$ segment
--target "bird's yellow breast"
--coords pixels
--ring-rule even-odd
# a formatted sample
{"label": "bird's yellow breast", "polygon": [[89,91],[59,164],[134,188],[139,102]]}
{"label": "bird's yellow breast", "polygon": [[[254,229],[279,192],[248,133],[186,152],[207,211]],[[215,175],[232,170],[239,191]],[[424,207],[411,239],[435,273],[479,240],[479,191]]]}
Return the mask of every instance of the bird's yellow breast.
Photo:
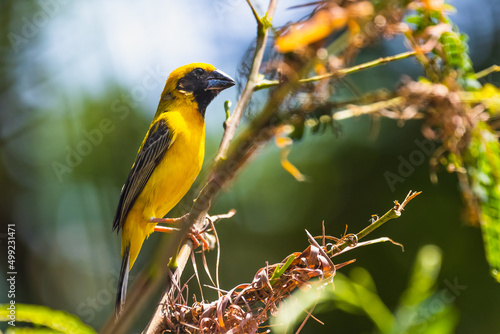
{"label": "bird's yellow breast", "polygon": [[131,246],[130,253],[130,269],[138,254],[143,241],[153,232],[156,224],[150,222],[150,218],[162,218],[178,203],[191,187],[201,169],[204,157],[205,135],[204,119],[195,106],[191,108],[185,106],[180,108],[171,107],[169,111],[157,115],[152,125],[162,119],[166,121],[168,127],[172,133],[172,141],[167,151],[160,162],[156,167],[127,216],[123,229],[122,253],[130,241]]}
{"label": "bird's yellow breast", "polygon": [[143,218],[148,220],[153,217],[163,217],[178,203],[187,192],[195,180],[201,169],[203,161],[204,155],[205,132],[203,119],[197,111],[191,115],[181,114],[180,112],[173,111],[162,114],[162,118],[166,120],[168,126],[173,133],[172,138],[172,143],[161,161],[151,176],[144,190],[138,198],[144,202]]}

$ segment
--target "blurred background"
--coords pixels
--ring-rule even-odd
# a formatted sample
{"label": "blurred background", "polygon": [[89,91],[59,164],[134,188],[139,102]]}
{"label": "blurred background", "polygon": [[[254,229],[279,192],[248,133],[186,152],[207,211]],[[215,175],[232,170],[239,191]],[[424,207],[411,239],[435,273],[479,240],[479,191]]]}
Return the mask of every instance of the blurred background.
{"label": "blurred background", "polygon": [[[255,36],[255,19],[244,0],[142,1],[89,1],[43,0],[39,1],[3,1],[1,5],[0,148],[0,242],[3,255],[6,251],[7,224],[16,224],[16,302],[43,305],[73,313],[97,330],[113,312],[116,281],[120,265],[119,236],[111,233],[112,220],[121,189],[157,105],[166,78],[173,69],[191,62],[207,62],[233,76]],[[418,254],[428,257],[435,274],[430,288],[434,299],[415,316],[423,321],[445,309],[456,333],[500,333],[500,287],[489,274],[479,229],[465,224],[456,175],[440,172],[438,185],[429,181],[428,155],[414,139],[423,140],[418,120],[399,126],[396,121],[382,119],[376,134],[368,117],[340,122],[340,130],[307,135],[293,147],[289,159],[309,180],[299,183],[281,167],[279,149],[271,142],[212,206],[212,215],[236,209],[238,215],[217,225],[222,248],[221,287],[228,290],[238,283],[250,282],[258,268],[281,260],[293,251],[301,251],[309,245],[303,229],[320,235],[323,219],[328,234],[341,237],[347,224],[353,234],[367,225],[372,214],[382,214],[391,208],[393,200],[402,200],[410,189],[424,192],[406,208],[403,216],[379,229],[373,237],[387,236],[405,245],[405,252],[389,244],[379,244],[349,252],[337,261],[358,260],[340,272],[359,278],[361,267],[367,270],[383,303],[394,313],[403,306]],[[470,37],[469,46],[476,71],[500,62],[500,0],[457,0],[451,2],[458,10],[451,18]],[[353,333],[374,332],[375,325],[361,312],[334,300],[323,302],[315,314],[325,325],[309,320],[302,333],[332,332]],[[360,93],[382,87],[394,88],[404,74],[416,77],[421,73],[417,62],[411,59],[355,74],[345,80]],[[228,89],[208,107],[206,163],[213,158],[221,138],[225,99],[237,103],[237,89]],[[361,62],[407,50],[399,38],[365,49],[356,61]],[[279,1],[273,24],[277,27],[307,14],[307,9],[288,9],[307,1]],[[416,151],[422,151],[427,159],[406,174],[403,182],[387,182],[387,171],[398,175],[398,167]],[[145,244],[131,276],[137,275],[160,239],[169,236],[153,234]],[[146,307],[132,332],[141,332],[151,315],[160,293]],[[189,201],[203,178],[201,173],[191,195],[170,216],[182,215],[190,206]],[[0,289],[7,292],[6,261],[1,260]],[[254,1],[261,14],[267,7],[267,1]],[[499,86],[500,78],[492,76],[485,78]],[[425,245],[436,245],[418,253]],[[0,302],[8,301],[3,292]]]}

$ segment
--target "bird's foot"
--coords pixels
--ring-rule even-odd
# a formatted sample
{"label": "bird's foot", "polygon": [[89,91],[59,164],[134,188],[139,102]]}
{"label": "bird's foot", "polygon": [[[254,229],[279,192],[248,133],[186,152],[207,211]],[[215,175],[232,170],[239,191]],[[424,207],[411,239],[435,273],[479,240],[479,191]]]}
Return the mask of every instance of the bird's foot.
{"label": "bird's foot", "polygon": [[[205,237],[204,233],[210,226],[209,219],[210,221],[210,216],[207,215],[204,226],[201,228],[194,226],[191,227],[190,231],[187,236],[189,238],[192,240],[194,249],[200,247],[198,246],[203,245],[203,251],[210,249],[210,244]],[[168,223],[173,224],[180,224],[184,222],[187,218],[189,214],[186,214],[182,216],[177,218],[151,218],[150,221],[151,223],[164,224]],[[161,226],[157,225],[153,228],[155,232],[170,233],[175,232],[181,230],[176,227]]]}
{"label": "bird's foot", "polygon": [[[226,214],[212,216],[206,215],[203,226],[201,227],[192,226],[187,236],[193,243],[193,247],[196,248],[202,245],[203,251],[210,249],[211,247],[210,243],[207,239],[205,232],[209,231],[213,225],[213,221],[214,222],[220,219],[230,218],[235,214],[235,210],[231,210]],[[150,221],[152,223],[169,223],[178,224],[183,223],[187,219],[189,214],[186,214],[182,216],[177,218],[151,218]],[[179,228],[174,227],[160,226],[156,225],[153,230],[156,232],[171,233],[179,230]]]}
{"label": "bird's foot", "polygon": [[195,249],[202,245],[202,250],[205,251],[211,249],[210,244],[209,242],[204,235],[206,231],[210,225],[205,225],[204,227],[200,228],[193,226],[192,225],[191,230],[188,234],[189,239],[190,238],[193,243],[193,249]]}

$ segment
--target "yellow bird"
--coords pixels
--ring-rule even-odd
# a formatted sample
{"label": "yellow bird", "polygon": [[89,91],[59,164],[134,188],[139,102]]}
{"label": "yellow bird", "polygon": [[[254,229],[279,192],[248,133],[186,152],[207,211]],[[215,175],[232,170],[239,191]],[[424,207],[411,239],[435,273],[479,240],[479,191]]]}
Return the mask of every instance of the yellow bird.
{"label": "yellow bird", "polygon": [[155,116],[141,145],[134,163],[122,190],[113,223],[113,230],[122,230],[122,241],[121,246],[122,260],[116,302],[116,311],[119,315],[125,301],[129,273],[139,253],[145,239],[154,231],[163,231],[157,224],[158,218],[164,217],[185,195],[199,174],[204,159],[205,131],[204,117],[207,106],[221,91],[234,85],[234,80],[211,65],[202,63],[193,63],[174,70],[167,79]]}

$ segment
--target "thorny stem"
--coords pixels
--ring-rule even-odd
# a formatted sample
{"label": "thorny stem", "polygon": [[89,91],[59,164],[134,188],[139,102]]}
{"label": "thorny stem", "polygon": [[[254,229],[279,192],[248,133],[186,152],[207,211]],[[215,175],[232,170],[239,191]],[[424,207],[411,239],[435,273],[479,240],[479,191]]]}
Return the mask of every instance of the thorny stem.
{"label": "thorny stem", "polygon": [[[345,75],[381,65],[390,62],[397,60],[405,59],[416,55],[418,51],[410,51],[402,53],[395,55],[381,58],[368,62],[351,67],[337,70],[337,71],[320,75],[315,76],[308,78],[298,80],[299,84],[314,82],[330,78],[337,77],[341,77]],[[256,91],[276,86],[279,84],[279,80],[262,80],[256,84],[254,90]]]}
{"label": "thorny stem", "polygon": [[[395,201],[395,206],[386,213],[381,217],[361,231],[355,235],[359,241],[388,221],[392,219],[399,218],[404,208],[408,203],[410,201],[422,192],[414,192],[410,191],[407,195],[403,203],[399,204],[398,201]],[[347,237],[342,243],[339,244],[334,247],[340,251],[352,245],[352,241]]]}

